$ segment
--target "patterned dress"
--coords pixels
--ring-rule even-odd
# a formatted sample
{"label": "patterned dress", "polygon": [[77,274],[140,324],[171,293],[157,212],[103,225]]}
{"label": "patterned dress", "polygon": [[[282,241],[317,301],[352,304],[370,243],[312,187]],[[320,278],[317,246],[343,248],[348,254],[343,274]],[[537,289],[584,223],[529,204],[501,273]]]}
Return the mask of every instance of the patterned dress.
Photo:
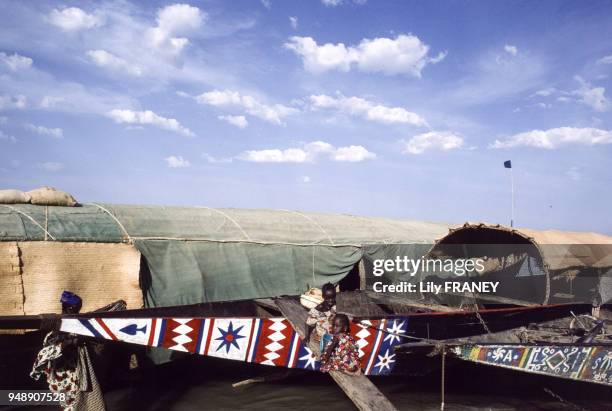
{"label": "patterned dress", "polygon": [[319,342],[324,334],[329,333],[331,325],[331,322],[336,313],[336,306],[334,305],[327,311],[319,311],[316,306],[310,310],[306,321],[307,325],[311,326],[315,326],[315,330],[314,341]]}
{"label": "patterned dress", "polygon": [[[64,411],[78,411],[82,410],[93,411],[102,411],[106,409],[102,392],[99,385],[86,347],[74,340],[75,334],[62,334],[52,331],[45,338],[43,347],[38,354],[30,374],[33,379],[38,380],[42,377],[46,377],[51,392],[64,394],[64,398],[60,400],[60,404]],[[61,341],[65,341],[68,343],[63,345]]]}
{"label": "patterned dress", "polygon": [[324,372],[335,371],[347,371],[354,372],[358,370],[360,366],[358,346],[352,336],[347,333],[342,333],[335,336],[338,340],[337,344],[327,361],[321,361],[320,371]]}

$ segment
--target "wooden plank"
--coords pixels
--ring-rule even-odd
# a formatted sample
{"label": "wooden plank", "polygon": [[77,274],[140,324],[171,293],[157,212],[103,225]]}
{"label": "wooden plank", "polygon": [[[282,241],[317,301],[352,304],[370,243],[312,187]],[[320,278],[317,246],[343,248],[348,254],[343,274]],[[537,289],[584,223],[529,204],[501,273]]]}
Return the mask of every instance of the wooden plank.
{"label": "wooden plank", "polygon": [[271,298],[259,298],[261,299],[256,299],[255,301],[259,306],[276,311],[278,311],[278,308],[275,303]]}
{"label": "wooden plank", "polygon": [[358,264],[358,270],[360,282],[360,290],[365,290],[367,287],[367,274],[365,268],[364,260],[362,259],[361,259]]}
{"label": "wooden plank", "polygon": [[[351,375],[337,371],[331,371],[329,374],[351,400],[359,410],[366,411],[374,410],[387,411],[397,410],[393,405],[365,375]],[[281,298],[274,300],[283,315],[291,324],[302,339],[306,334],[306,324],[307,312],[305,308],[301,306],[297,300],[289,298]],[[319,346],[311,340],[309,346],[312,351],[319,354]]]}

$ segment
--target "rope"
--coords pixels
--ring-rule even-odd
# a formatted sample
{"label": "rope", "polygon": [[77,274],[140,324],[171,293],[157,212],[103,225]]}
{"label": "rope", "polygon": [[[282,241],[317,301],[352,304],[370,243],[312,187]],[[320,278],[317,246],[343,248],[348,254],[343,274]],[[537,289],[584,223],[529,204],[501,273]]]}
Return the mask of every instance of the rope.
{"label": "rope", "polygon": [[45,233],[45,237],[47,236],[51,238],[53,240],[55,240],[55,237],[50,234],[45,228],[32,217],[24,212],[21,211],[11,206],[4,204],[0,204],[1,205],[7,207],[12,210],[24,216],[30,220],[31,221]]}
{"label": "rope", "polygon": [[[135,240],[170,240],[202,242],[227,243],[244,243],[266,245],[282,245],[301,246],[310,247],[318,244],[284,241],[271,241],[235,239],[216,239],[204,238],[182,237],[152,236],[132,236],[131,238]],[[331,245],[327,244],[321,245],[325,247],[347,247],[362,248],[363,244],[356,244],[345,243],[341,244],[337,244]]]}
{"label": "rope", "polygon": [[46,204],[45,209],[45,239],[43,240],[47,241],[48,239],[47,231],[48,229],[48,207]]}
{"label": "rope", "polygon": [[335,245],[333,240],[329,234],[323,227],[310,217],[306,215],[296,211],[292,210],[280,209],[280,211],[283,211],[293,213],[298,215],[308,220],[320,229],[327,237],[331,245]]}
{"label": "rope", "polygon": [[477,318],[480,322],[483,327],[488,334],[491,334],[491,332],[487,325],[481,316],[478,310],[478,306],[479,305],[475,304],[475,314]]}
{"label": "rope", "polygon": [[[488,334],[492,334],[486,323],[482,317],[479,312],[478,303],[476,299],[476,295],[473,290],[470,293],[471,295],[475,311],[476,318],[477,318],[484,329]],[[464,255],[467,259],[468,255],[467,248],[465,244],[463,244],[462,247],[463,253],[464,251]],[[470,273],[468,272],[467,276],[469,281],[470,279],[471,281]]]}
{"label": "rope", "polygon": [[312,249],[312,269],[313,285],[316,284],[315,273],[315,254],[316,246],[313,246]]}
{"label": "rope", "polygon": [[121,222],[108,210],[102,206],[96,203],[90,203],[88,204],[93,205],[97,207],[105,212],[110,216],[113,218],[113,219],[118,225],[123,232],[125,237],[127,238],[128,242],[132,243],[132,239],[127,231]]}
{"label": "rope", "polygon": [[203,206],[199,206],[196,208],[202,208],[210,210],[219,213],[235,225],[241,232],[247,240],[251,240],[249,236],[244,230],[238,223],[237,221],[236,221],[225,213],[217,209],[209,207]]}
{"label": "rope", "polygon": [[378,328],[373,325],[365,323],[363,320],[358,323],[363,327],[365,327],[378,331],[380,331],[388,335],[390,335],[409,339],[427,342],[431,344],[438,344],[440,341],[432,339],[416,337],[405,334],[403,334],[395,332],[391,332],[383,328]]}

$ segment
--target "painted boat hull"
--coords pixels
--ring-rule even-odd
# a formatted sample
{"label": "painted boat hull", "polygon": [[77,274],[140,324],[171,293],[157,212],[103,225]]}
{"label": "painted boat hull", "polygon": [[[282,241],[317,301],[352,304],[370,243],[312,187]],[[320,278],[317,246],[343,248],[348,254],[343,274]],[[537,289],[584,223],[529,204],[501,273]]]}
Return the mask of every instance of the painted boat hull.
{"label": "painted boat hull", "polygon": [[457,346],[450,348],[450,353],[460,359],[467,361],[529,373],[582,381],[612,386],[612,350],[610,346],[543,345],[534,346],[520,345],[507,345],[469,345]]}
{"label": "painted boat hull", "polygon": [[[103,340],[117,341],[225,359],[272,366],[318,371],[320,365],[318,359],[302,341],[287,319],[282,317],[264,318],[124,318],[107,318],[65,318],[61,320],[60,331]],[[351,323],[351,333],[359,347],[361,367],[365,375],[388,375],[393,371],[396,360],[395,347],[404,341],[404,335],[408,327],[408,318],[399,317],[376,320],[364,320]]]}

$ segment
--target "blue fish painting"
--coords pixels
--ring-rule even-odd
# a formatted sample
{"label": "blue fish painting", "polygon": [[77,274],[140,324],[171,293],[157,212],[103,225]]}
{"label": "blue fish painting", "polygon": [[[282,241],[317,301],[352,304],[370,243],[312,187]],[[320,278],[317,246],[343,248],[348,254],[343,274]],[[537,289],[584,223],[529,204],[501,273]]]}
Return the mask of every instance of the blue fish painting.
{"label": "blue fish painting", "polygon": [[137,324],[130,324],[120,329],[121,332],[132,336],[139,332],[146,333],[147,324],[144,325],[140,328],[138,328]]}

